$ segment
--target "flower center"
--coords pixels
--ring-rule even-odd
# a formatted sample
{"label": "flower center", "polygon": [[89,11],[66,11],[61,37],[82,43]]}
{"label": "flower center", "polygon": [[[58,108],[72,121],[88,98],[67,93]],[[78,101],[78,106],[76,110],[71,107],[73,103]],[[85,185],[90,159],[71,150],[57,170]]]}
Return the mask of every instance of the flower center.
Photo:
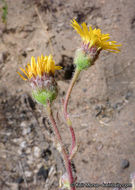
{"label": "flower center", "polygon": [[50,91],[56,88],[57,85],[55,80],[53,76],[51,76],[46,73],[45,72],[42,76],[38,76],[38,74],[36,77],[32,77],[30,80],[30,83],[33,89],[38,89],[36,88],[41,89],[50,90]]}
{"label": "flower center", "polygon": [[92,55],[93,56],[97,54],[98,49],[95,45],[91,47],[90,46],[90,42],[88,43],[84,43],[82,44],[82,48],[85,53],[89,55]]}

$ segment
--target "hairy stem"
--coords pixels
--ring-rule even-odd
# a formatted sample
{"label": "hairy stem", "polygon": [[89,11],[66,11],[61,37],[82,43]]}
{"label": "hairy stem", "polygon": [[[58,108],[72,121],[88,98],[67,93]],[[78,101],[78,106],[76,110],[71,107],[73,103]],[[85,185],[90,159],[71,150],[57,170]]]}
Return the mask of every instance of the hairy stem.
{"label": "hairy stem", "polygon": [[70,85],[68,89],[64,103],[64,116],[68,126],[69,127],[72,139],[72,144],[70,154],[69,156],[71,156],[72,152],[75,147],[76,143],[76,140],[74,130],[72,126],[72,124],[67,111],[68,102],[73,88],[76,81],[80,73],[80,70],[76,69],[73,77],[71,81]]}
{"label": "hairy stem", "polygon": [[73,188],[71,184],[75,183],[74,182],[73,174],[72,173],[71,162],[69,158],[63,143],[62,140],[62,139],[57,126],[54,118],[53,115],[50,102],[48,102],[47,109],[48,115],[53,127],[54,132],[56,136],[57,140],[59,143],[61,147],[61,150],[64,162],[65,162],[65,167],[69,178],[70,186],[70,190],[74,190],[76,189],[74,186]]}

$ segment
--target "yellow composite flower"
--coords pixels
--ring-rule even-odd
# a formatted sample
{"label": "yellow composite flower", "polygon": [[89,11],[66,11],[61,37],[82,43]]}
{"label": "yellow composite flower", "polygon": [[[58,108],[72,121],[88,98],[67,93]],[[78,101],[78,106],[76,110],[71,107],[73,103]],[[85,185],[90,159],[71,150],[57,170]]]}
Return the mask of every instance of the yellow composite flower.
{"label": "yellow composite flower", "polygon": [[46,73],[49,74],[53,74],[54,76],[55,70],[59,70],[63,67],[59,66],[56,66],[54,61],[52,55],[46,56],[40,55],[42,56],[37,58],[37,64],[35,59],[32,55],[31,60],[31,65],[29,62],[27,65],[25,68],[26,69],[20,68],[20,69],[24,74],[26,77],[26,78],[21,74],[18,72],[17,72],[23,80],[31,79],[33,77],[37,77],[37,76],[41,77],[42,75]]}
{"label": "yellow composite flower", "polygon": [[83,42],[86,46],[87,43],[88,47],[88,48],[95,47],[98,49],[96,50],[103,50],[101,49],[109,51],[116,53],[118,53],[120,50],[117,48],[122,45],[121,44],[117,45],[116,43],[118,42],[114,41],[107,41],[110,39],[110,35],[108,34],[102,34],[100,29],[92,29],[92,28],[90,25],[89,29],[84,21],[81,25],[81,26],[79,25],[75,19],[74,18],[71,22],[72,27],[74,28],[81,37]]}

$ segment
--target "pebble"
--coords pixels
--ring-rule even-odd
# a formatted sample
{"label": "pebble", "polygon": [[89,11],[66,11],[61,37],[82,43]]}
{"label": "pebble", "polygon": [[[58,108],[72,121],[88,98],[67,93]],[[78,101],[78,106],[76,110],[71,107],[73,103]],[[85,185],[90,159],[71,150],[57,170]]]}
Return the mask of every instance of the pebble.
{"label": "pebble", "polygon": [[32,176],[32,172],[30,171],[26,171],[24,172],[26,177],[31,177]]}
{"label": "pebble", "polygon": [[6,135],[9,136],[11,135],[11,132],[7,132]]}
{"label": "pebble", "polygon": [[23,149],[26,148],[27,144],[26,141],[24,141],[20,143],[20,147]]}
{"label": "pebble", "polygon": [[29,127],[25,128],[24,128],[22,132],[23,135],[27,135],[28,134],[31,132],[31,128]]}
{"label": "pebble", "polygon": [[22,150],[19,149],[17,152],[19,155],[22,155]]}
{"label": "pebble", "polygon": [[27,148],[26,153],[26,154],[30,154],[31,152],[31,148]]}
{"label": "pebble", "polygon": [[29,52],[34,51],[34,49],[30,47],[26,48],[26,52],[27,51]]}
{"label": "pebble", "polygon": [[41,153],[40,148],[36,146],[34,148],[34,156],[38,158],[40,157]]}
{"label": "pebble", "polygon": [[26,121],[22,121],[24,122],[21,122],[20,127],[25,128],[27,127],[28,123]]}
{"label": "pebble", "polygon": [[128,160],[127,159],[123,159],[121,164],[121,168],[124,169],[128,168],[130,164]]}

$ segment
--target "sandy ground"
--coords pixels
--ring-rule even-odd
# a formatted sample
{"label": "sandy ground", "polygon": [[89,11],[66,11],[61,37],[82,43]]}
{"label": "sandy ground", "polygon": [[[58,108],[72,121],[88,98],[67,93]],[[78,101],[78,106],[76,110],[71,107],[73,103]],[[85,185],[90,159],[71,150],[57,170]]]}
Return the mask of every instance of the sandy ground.
{"label": "sandy ground", "polygon": [[[79,23],[85,22],[89,25],[101,28],[104,33],[111,33],[111,40],[115,40],[122,44],[121,53],[115,54],[102,51],[96,64],[86,71],[82,72],[73,91],[70,101],[69,109],[76,135],[79,149],[74,159],[76,174],[78,178],[77,182],[102,183],[131,183],[130,175],[135,172],[135,118],[134,114],[135,110],[135,18],[135,4],[134,0],[78,0],[74,1],[68,0],[28,0],[6,0],[8,7],[7,21],[6,25],[0,21],[0,174],[0,190],[51,190],[58,189],[58,181],[64,166],[61,156],[57,150],[53,141],[52,129],[44,108],[31,100],[31,90],[28,83],[23,81],[16,73],[20,67],[24,67],[29,60],[31,56],[36,56],[52,53],[57,64],[63,66],[63,71],[56,73],[59,89],[59,96],[54,104],[54,112],[60,109],[60,128],[65,143],[70,146],[70,136],[69,131],[65,129],[61,110],[62,102],[74,70],[73,61],[75,51],[80,45],[81,39],[75,32],[70,25],[70,20],[76,18]],[[113,188],[102,188],[107,190]],[[2,1],[0,6],[2,7]]]}

